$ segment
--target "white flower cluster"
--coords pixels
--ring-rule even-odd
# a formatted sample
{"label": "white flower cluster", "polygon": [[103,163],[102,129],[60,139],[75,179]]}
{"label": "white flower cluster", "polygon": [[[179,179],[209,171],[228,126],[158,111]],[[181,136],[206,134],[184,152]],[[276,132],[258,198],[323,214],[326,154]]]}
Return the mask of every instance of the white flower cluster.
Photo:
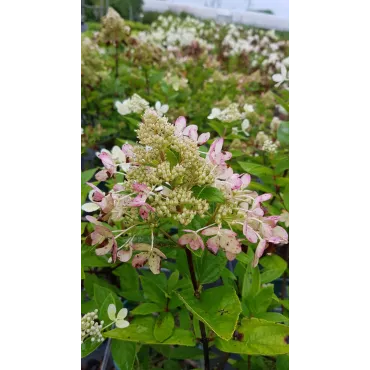
{"label": "white flower cluster", "polygon": [[277,150],[279,146],[279,143],[277,142],[273,143],[270,139],[268,139],[263,143],[262,150],[267,152],[270,153],[276,153]]}
{"label": "white flower cluster", "polygon": [[269,73],[273,73],[280,68],[282,63],[289,63],[288,58],[285,58],[284,49],[288,44],[287,41],[282,40],[278,40],[274,30],[267,31],[251,29],[245,32],[244,28],[230,23],[227,27],[227,33],[222,42],[223,47],[225,48],[224,53],[225,56],[238,56],[244,54],[251,58],[251,62],[252,66],[257,67],[262,58],[262,67],[268,70]]}
{"label": "white flower cluster", "polygon": [[127,99],[122,102],[117,101],[115,104],[116,107],[118,112],[122,115],[126,115],[132,113],[136,113],[140,114],[148,108],[149,108],[149,102],[142,98],[137,94],[134,94],[131,98]]}
{"label": "white flower cluster", "polygon": [[103,327],[104,321],[98,322],[100,321],[94,321],[98,319],[98,315],[97,314],[98,310],[96,309],[92,312],[90,312],[85,315],[81,318],[81,343],[83,343],[87,338],[91,338],[92,343],[93,342],[101,342],[105,341],[101,333]]}
{"label": "white flower cluster", "polygon": [[214,30],[216,26],[214,22],[208,23],[203,22],[194,18],[188,17],[184,19],[170,16],[166,17],[160,16],[152,25],[151,30],[139,33],[137,39],[142,42],[151,43],[161,48],[166,48],[170,51],[175,52],[184,48],[196,45],[204,49],[212,50],[215,46],[211,43],[208,43],[205,38],[209,38],[215,34]]}

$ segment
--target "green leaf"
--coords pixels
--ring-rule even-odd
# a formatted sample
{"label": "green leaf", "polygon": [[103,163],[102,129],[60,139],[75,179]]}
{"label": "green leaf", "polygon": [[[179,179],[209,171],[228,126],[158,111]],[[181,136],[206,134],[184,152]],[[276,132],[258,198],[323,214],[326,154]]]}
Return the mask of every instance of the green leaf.
{"label": "green leaf", "polygon": [[254,268],[253,268],[251,262],[247,267],[244,276],[242,288],[242,297],[243,301],[246,301],[256,295],[260,288],[260,274],[259,269],[258,267]]}
{"label": "green leaf", "polygon": [[165,152],[167,161],[171,164],[170,165],[171,169],[179,163],[179,160],[178,155],[177,155],[172,151],[170,149],[166,149]]}
{"label": "green leaf", "polygon": [[90,354],[91,353],[100,346],[103,342],[92,342],[90,338],[86,339],[81,345],[81,357],[83,358]]}
{"label": "green leaf", "polygon": [[224,132],[224,130],[223,123],[219,121],[208,121],[207,123],[212,129],[218,133],[218,135],[222,137]]}
{"label": "green leaf", "polygon": [[[160,275],[153,275],[149,277],[147,276],[140,276],[141,283],[144,291],[144,297],[149,300],[153,302],[157,303],[163,306],[166,304],[166,299],[168,295],[167,296],[166,288],[162,287],[158,282],[159,280],[156,278]],[[164,276],[165,282],[166,285],[166,280]]]}
{"label": "green leaf", "polygon": [[118,288],[108,282],[104,279],[98,277],[94,274],[86,274],[85,277],[84,283],[84,287],[88,294],[91,299],[94,295],[94,284],[98,285],[107,289],[115,293],[118,293]]}
{"label": "green leaf", "polygon": [[190,331],[177,328],[174,329],[173,335],[172,335],[162,343],[158,342],[155,338],[153,333],[155,322],[154,317],[146,316],[135,317],[131,322],[129,327],[122,329],[116,328],[110,331],[103,333],[103,336],[126,341],[137,342],[144,344],[161,344],[170,345],[195,346],[195,339],[193,335]]}
{"label": "green leaf", "polygon": [[111,322],[108,316],[107,311],[109,305],[114,303],[117,309],[117,313],[122,307],[122,304],[118,297],[110,290],[95,284],[94,285],[94,301],[96,302],[98,309],[99,320],[104,320],[105,324]]}
{"label": "green leaf", "polygon": [[151,314],[155,312],[160,312],[164,309],[160,307],[155,303],[142,303],[130,312],[134,315],[147,315]]}
{"label": "green leaf", "polygon": [[284,157],[280,159],[277,163],[275,167],[275,173],[278,174],[282,174],[285,170],[289,169],[289,156],[284,156]]}
{"label": "green leaf", "polygon": [[136,343],[130,342],[126,342],[119,340],[112,340],[111,347],[111,353],[117,370],[131,370],[133,369],[136,356]]}
{"label": "green leaf", "polygon": [[274,292],[274,288],[273,284],[268,286],[260,289],[260,291],[248,302],[248,306],[254,317],[255,315],[260,313],[265,312],[266,312],[271,303],[273,294]]}
{"label": "green leaf", "polygon": [[289,310],[289,300],[287,299],[282,299],[278,298],[274,293],[273,298],[273,300],[277,303],[281,305],[288,310]]}
{"label": "green leaf", "polygon": [[98,308],[96,302],[94,300],[91,300],[81,303],[81,312],[82,314],[86,314],[93,311]]}
{"label": "green leaf", "polygon": [[119,276],[120,280],[120,285],[123,297],[130,301],[139,302],[143,301],[144,299],[142,290],[140,290],[139,275],[136,269],[132,267],[132,264],[124,263],[113,271],[113,274]]}
{"label": "green leaf", "polygon": [[277,323],[283,323],[287,324],[289,321],[289,319],[285,316],[279,313],[275,312],[261,312],[263,313],[255,314],[255,317],[261,319]]}
{"label": "green leaf", "polygon": [[171,293],[176,286],[178,282],[179,278],[179,271],[177,270],[172,273],[167,282],[167,287],[168,293]]}
{"label": "green leaf", "polygon": [[277,133],[277,137],[280,143],[286,145],[290,144],[289,143],[289,122],[283,121],[279,126]]}
{"label": "green leaf", "polygon": [[236,259],[242,263],[243,264],[248,265],[252,262],[253,258],[253,255],[251,254],[247,254],[243,252],[237,254]]}
{"label": "green leaf", "polygon": [[85,266],[81,265],[81,280],[85,279],[85,276],[84,267]]}
{"label": "green leaf", "polygon": [[157,317],[156,322],[154,328],[154,338],[160,342],[162,342],[171,336],[173,332],[174,328],[174,318],[171,312],[163,312]]}
{"label": "green leaf", "polygon": [[248,186],[248,190],[252,190],[261,191],[263,192],[275,194],[276,192],[274,188],[257,182],[251,181],[249,185]]}
{"label": "green leaf", "polygon": [[289,370],[289,356],[287,355],[279,355],[281,356],[277,356],[276,363],[276,370]]}
{"label": "green leaf", "polygon": [[97,170],[96,168],[92,168],[94,169],[87,170],[81,173],[81,184],[83,185],[90,180],[94,175]]}
{"label": "green leaf", "polygon": [[209,289],[202,292],[199,299],[194,296],[194,292],[190,289],[177,293],[180,299],[193,314],[196,318],[203,322],[208,326],[219,336],[227,340],[231,338],[236,327],[238,318],[241,311],[241,304],[234,290],[231,290],[227,285]]}
{"label": "green leaf", "polygon": [[225,200],[223,193],[218,189],[214,187],[208,186],[199,187],[201,186],[196,186],[192,188],[192,189],[194,196],[199,199],[204,199],[210,202],[223,203]]}
{"label": "green leaf", "polygon": [[161,72],[153,72],[155,73],[151,73],[149,79],[150,84],[153,85],[162,80],[163,76],[163,73]]}
{"label": "green leaf", "polygon": [[200,284],[206,284],[211,283],[218,280],[224,267],[226,262],[224,257],[220,254],[214,255],[207,250],[205,250],[202,256],[198,258],[193,259],[195,267],[197,277]]}
{"label": "green leaf", "polygon": [[181,370],[180,364],[177,362],[173,360],[165,360],[163,364],[163,369],[166,370]]}
{"label": "green leaf", "polygon": [[153,348],[158,352],[162,354],[166,357],[172,359],[182,360],[189,359],[203,359],[203,352],[201,349],[194,347],[182,347],[184,346],[175,347],[160,345],[152,345]]}
{"label": "green leaf", "polygon": [[188,330],[190,330],[191,326],[191,322],[189,314],[189,311],[184,307],[182,307],[180,311],[178,313],[178,317],[180,325],[180,328]]}
{"label": "green leaf", "polygon": [[263,268],[261,272],[261,283],[263,284],[271,282],[278,278],[283,274],[287,267],[287,265],[286,261],[279,256],[277,255],[269,255],[271,256],[266,256],[260,259],[259,262],[262,266]]}
{"label": "green leaf", "polygon": [[266,321],[254,318],[243,318],[240,327],[237,328],[238,333],[240,334],[241,340],[233,340],[226,341],[220,338],[216,338],[215,343],[217,348],[224,352],[254,355],[260,355],[271,356],[288,353],[289,346],[286,342],[286,339],[289,333],[289,329],[287,326]]}
{"label": "green leaf", "polygon": [[274,174],[272,169],[261,165],[249,162],[238,162],[242,169],[248,173],[254,175],[258,177],[265,176],[273,176]]}

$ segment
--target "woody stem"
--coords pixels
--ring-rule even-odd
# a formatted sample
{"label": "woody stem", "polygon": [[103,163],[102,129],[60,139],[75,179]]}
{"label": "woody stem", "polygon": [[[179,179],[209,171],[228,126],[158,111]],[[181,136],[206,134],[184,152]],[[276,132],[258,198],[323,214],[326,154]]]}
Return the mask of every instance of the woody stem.
{"label": "woody stem", "polygon": [[[210,370],[209,353],[208,340],[204,323],[201,321],[199,321],[199,324],[201,335],[203,347],[204,363],[204,369],[206,370]],[[188,263],[191,279],[193,285],[194,291],[194,295],[199,299],[200,297],[198,289],[199,289],[198,283],[196,277],[191,251],[187,248],[185,248]]]}

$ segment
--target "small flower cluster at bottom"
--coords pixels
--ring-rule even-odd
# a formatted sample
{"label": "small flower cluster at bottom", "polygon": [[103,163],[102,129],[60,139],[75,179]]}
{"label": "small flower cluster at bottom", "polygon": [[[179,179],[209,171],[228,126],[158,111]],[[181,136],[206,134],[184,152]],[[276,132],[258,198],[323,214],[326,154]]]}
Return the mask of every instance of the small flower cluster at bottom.
{"label": "small flower cluster at bottom", "polygon": [[92,312],[90,312],[85,315],[81,318],[81,342],[82,344],[86,338],[90,337],[92,342],[96,341],[97,342],[101,342],[105,341],[101,333],[103,327],[104,321],[98,322],[100,321],[94,321],[98,319],[97,309],[96,309]]}

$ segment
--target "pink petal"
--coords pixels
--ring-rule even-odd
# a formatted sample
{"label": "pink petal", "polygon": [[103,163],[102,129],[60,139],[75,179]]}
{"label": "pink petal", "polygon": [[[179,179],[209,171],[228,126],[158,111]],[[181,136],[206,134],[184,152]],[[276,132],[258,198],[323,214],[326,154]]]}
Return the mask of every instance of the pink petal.
{"label": "pink petal", "polygon": [[129,206],[136,207],[140,207],[145,204],[147,197],[147,195],[143,193],[142,193],[138,195],[129,203]]}
{"label": "pink petal", "polygon": [[121,262],[125,262],[129,261],[132,255],[132,250],[131,248],[128,250],[119,250],[117,253],[117,257]]}
{"label": "pink petal", "polygon": [[175,133],[177,134],[181,134],[184,129],[185,129],[186,125],[186,118],[182,116],[181,116],[177,118],[175,122]]}
{"label": "pink petal", "polygon": [[210,137],[210,133],[205,133],[201,134],[198,138],[198,145],[202,145],[208,141]]}
{"label": "pink petal", "polygon": [[223,160],[226,161],[232,158],[232,153],[230,152],[225,152],[225,154],[223,156]]}
{"label": "pink petal", "polygon": [[160,268],[161,258],[157,255],[153,253],[149,257],[148,263],[149,267],[153,274],[159,274],[160,272]]}
{"label": "pink petal", "polygon": [[199,248],[204,249],[204,243],[202,239],[199,235],[195,235],[195,238],[189,243],[190,247],[194,250],[198,250]]}
{"label": "pink petal", "polygon": [[233,230],[226,229],[222,229],[221,231],[223,235],[225,235],[229,237],[236,237],[237,235],[238,234],[232,231]]}
{"label": "pink petal", "polygon": [[98,156],[98,157],[102,162],[105,168],[109,170],[115,169],[116,167],[111,157],[111,155],[106,152],[101,152]]}
{"label": "pink petal", "polygon": [[149,212],[145,206],[141,206],[139,212],[140,216],[145,220],[147,220],[149,215]]}
{"label": "pink petal", "polygon": [[110,252],[113,246],[113,239],[110,239],[106,245],[100,248],[95,249],[96,255],[101,256],[106,254]]}
{"label": "pink petal", "polygon": [[112,238],[113,236],[112,232],[106,227],[101,225],[96,225],[95,227],[95,231],[106,238]]}
{"label": "pink petal", "polygon": [[148,189],[147,185],[139,183],[134,183],[132,186],[133,190],[139,192],[149,192],[149,187]]}
{"label": "pink petal", "polygon": [[246,220],[243,225],[243,233],[246,237],[251,243],[256,243],[258,239],[256,232],[254,231],[250,225],[249,226]]}
{"label": "pink petal", "polygon": [[253,204],[253,208],[259,206],[260,203],[268,200],[272,197],[272,194],[268,193],[261,195],[256,197]]}
{"label": "pink petal", "polygon": [[190,125],[183,130],[183,134],[184,136],[188,136],[190,138],[194,141],[197,141],[198,137],[197,131],[198,129],[199,128],[195,125]]}
{"label": "pink petal", "polygon": [[96,225],[102,225],[102,223],[98,221],[95,217],[91,216],[87,215],[89,216],[86,216],[86,219],[90,222]]}
{"label": "pink petal", "polygon": [[205,229],[200,233],[203,235],[207,236],[216,235],[219,231],[220,230],[219,227],[215,226],[217,227],[210,227],[206,229]]}
{"label": "pink petal", "polygon": [[145,253],[140,253],[134,256],[133,260],[132,261],[132,266],[135,268],[143,267],[146,263],[148,261],[149,255],[148,253],[144,252]]}
{"label": "pink petal", "polygon": [[248,186],[251,181],[251,176],[248,174],[246,174],[242,176],[241,179],[243,184],[242,187],[244,188]]}
{"label": "pink petal", "polygon": [[287,244],[288,242],[288,235],[285,229],[279,226],[276,226],[276,227],[272,229],[272,237],[267,241],[277,244],[283,243],[281,244]]}
{"label": "pink petal", "polygon": [[233,190],[240,189],[243,183],[238,174],[234,174],[230,177],[229,182],[230,182],[232,187],[230,188]]}
{"label": "pink petal", "polygon": [[214,151],[216,154],[221,153],[222,148],[224,141],[224,139],[223,138],[219,138],[214,141]]}
{"label": "pink petal", "polygon": [[125,190],[125,187],[121,184],[116,184],[113,186],[113,190],[117,192],[120,191]]}
{"label": "pink petal", "polygon": [[181,245],[185,245],[189,244],[193,241],[195,234],[186,234],[182,235],[178,240],[178,243]]}
{"label": "pink petal", "polygon": [[95,175],[96,180],[101,181],[105,181],[107,180],[109,176],[107,171],[106,170],[102,170],[98,172]]}
{"label": "pink petal", "polygon": [[259,243],[255,251],[255,254],[253,262],[253,267],[256,267],[258,264],[259,258],[262,256],[266,246],[266,241],[262,239]]}
{"label": "pink petal", "polygon": [[216,236],[207,240],[207,247],[213,254],[217,254],[219,247],[219,243],[218,245],[219,239],[217,236]]}
{"label": "pink petal", "polygon": [[124,144],[122,147],[122,150],[127,157],[133,157],[133,149],[132,145],[128,144]]}

